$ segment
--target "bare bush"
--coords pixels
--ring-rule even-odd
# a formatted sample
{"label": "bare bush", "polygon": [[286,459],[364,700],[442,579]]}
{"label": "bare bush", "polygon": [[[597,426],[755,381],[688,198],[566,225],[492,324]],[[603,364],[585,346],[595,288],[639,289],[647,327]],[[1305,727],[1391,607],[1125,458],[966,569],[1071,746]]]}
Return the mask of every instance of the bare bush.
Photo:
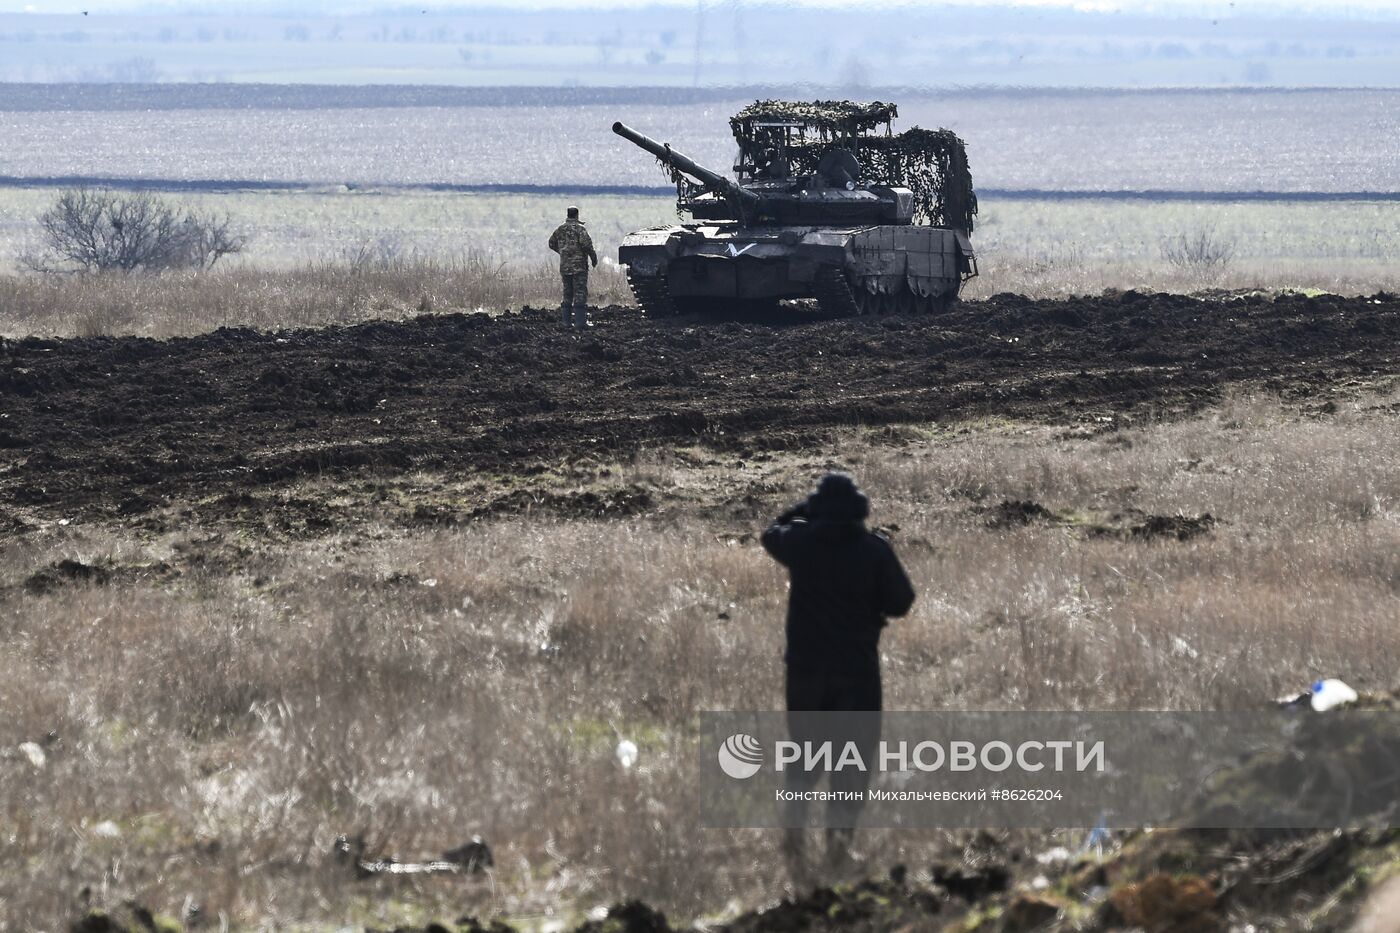
{"label": "bare bush", "polygon": [[1191,233],[1167,238],[1161,245],[1162,257],[1174,267],[1205,271],[1223,271],[1233,260],[1236,248],[1234,241],[1218,235],[1212,227],[1206,227]]}
{"label": "bare bush", "polygon": [[170,204],[162,198],[146,192],[124,194],[106,190],[76,188],[63,191],[53,205],[38,218],[43,245],[41,251],[21,259],[33,271],[93,273],[211,269],[222,257],[242,251],[247,238],[235,231],[229,215],[204,214]]}
{"label": "bare bush", "polygon": [[423,259],[419,253],[406,247],[404,235],[400,232],[383,232],[376,236],[363,238],[343,250],[342,259],[353,273],[390,270],[417,263]]}

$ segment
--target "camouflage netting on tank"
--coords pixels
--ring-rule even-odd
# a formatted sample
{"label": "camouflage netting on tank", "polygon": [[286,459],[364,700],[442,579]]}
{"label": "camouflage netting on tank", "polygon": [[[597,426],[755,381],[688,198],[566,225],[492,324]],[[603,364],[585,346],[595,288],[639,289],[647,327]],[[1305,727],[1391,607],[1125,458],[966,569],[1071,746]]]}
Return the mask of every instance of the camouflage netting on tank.
{"label": "camouflage netting on tank", "polygon": [[[931,130],[916,127],[894,136],[854,136],[843,142],[855,152],[862,165],[864,179],[870,182],[911,189],[914,198],[916,223],[959,228],[971,233],[978,208],[964,143],[957,135],[947,129]],[[799,175],[814,174],[819,161],[832,144],[827,141],[813,140],[791,146],[788,151],[794,173]]]}
{"label": "camouflage netting on tank", "polygon": [[[916,223],[959,228],[971,233],[978,207],[963,140],[947,129],[929,130],[918,127],[891,136],[887,126],[898,114],[896,105],[882,102],[823,101],[805,102],[763,100],[746,107],[731,119],[731,127],[741,147],[764,146],[753,122],[777,121],[801,124],[807,132],[789,141],[787,151],[794,176],[814,175],[821,158],[834,144],[852,149],[860,160],[866,182],[910,189],[913,195]],[[658,162],[678,189],[677,214],[683,214],[684,204],[706,189],[660,158]],[[883,127],[885,132],[871,132]]]}
{"label": "camouflage netting on tank", "polygon": [[675,210],[677,217],[684,217],[687,203],[707,190],[705,186],[692,181],[686,175],[673,165],[658,157],[656,161],[676,188],[677,192],[677,200]]}
{"label": "camouflage netting on tank", "polygon": [[863,133],[889,124],[898,114],[896,105],[882,102],[860,103],[849,101],[822,101],[800,102],[760,99],[731,118],[730,125],[737,139],[743,143],[746,125],[754,121],[797,122],[818,130],[825,136]]}
{"label": "camouflage netting on tank", "polygon": [[[899,114],[896,105],[882,102],[824,101],[805,102],[761,100],[743,109],[729,121],[741,148],[753,144],[753,122],[772,121],[799,123],[816,133],[788,146],[793,174],[812,175],[822,157],[834,142],[852,148],[863,165],[865,180],[896,187],[906,187],[913,191],[916,223],[959,228],[971,233],[978,208],[963,140],[947,129],[931,130],[916,127],[896,135],[888,134],[888,125]],[[885,133],[871,132],[885,127]],[[685,179],[676,179],[679,187]]]}
{"label": "camouflage netting on tank", "polygon": [[944,129],[932,130],[916,127],[891,137],[862,137],[855,140],[857,154],[868,177],[889,185],[909,188],[913,192],[917,222],[959,228],[971,233],[978,208],[964,143],[954,132]]}

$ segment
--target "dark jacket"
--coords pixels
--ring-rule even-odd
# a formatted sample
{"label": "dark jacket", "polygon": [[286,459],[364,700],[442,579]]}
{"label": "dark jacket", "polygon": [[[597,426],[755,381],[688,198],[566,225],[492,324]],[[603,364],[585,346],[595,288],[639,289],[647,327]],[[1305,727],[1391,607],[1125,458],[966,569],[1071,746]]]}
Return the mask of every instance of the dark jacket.
{"label": "dark jacket", "polygon": [[791,671],[861,678],[879,676],[878,639],[888,617],[904,616],[913,604],[915,593],[893,549],[884,538],[866,529],[862,521],[807,515],[807,508],[801,506],[779,517],[762,535],[763,547],[790,571],[786,661]]}

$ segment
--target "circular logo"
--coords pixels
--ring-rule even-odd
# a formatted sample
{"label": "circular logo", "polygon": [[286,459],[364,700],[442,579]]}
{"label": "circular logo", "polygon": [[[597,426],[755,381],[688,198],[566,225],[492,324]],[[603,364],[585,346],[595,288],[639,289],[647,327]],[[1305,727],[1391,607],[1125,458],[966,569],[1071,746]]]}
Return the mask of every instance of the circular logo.
{"label": "circular logo", "polygon": [[763,765],[763,752],[759,741],[750,735],[741,733],[732,735],[721,745],[718,754],[718,761],[723,772],[731,778],[741,780],[753,777]]}

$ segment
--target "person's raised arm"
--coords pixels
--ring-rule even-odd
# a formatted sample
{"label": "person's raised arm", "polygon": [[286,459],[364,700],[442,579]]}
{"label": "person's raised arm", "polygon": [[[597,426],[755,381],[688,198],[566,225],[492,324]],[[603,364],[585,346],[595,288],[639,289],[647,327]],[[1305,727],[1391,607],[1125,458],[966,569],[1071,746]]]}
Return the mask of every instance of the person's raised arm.
{"label": "person's raised arm", "polygon": [[807,515],[805,501],[781,513],[763,533],[761,539],[762,545],[767,552],[782,564],[787,565],[789,561],[793,531],[797,522],[805,522]]}

